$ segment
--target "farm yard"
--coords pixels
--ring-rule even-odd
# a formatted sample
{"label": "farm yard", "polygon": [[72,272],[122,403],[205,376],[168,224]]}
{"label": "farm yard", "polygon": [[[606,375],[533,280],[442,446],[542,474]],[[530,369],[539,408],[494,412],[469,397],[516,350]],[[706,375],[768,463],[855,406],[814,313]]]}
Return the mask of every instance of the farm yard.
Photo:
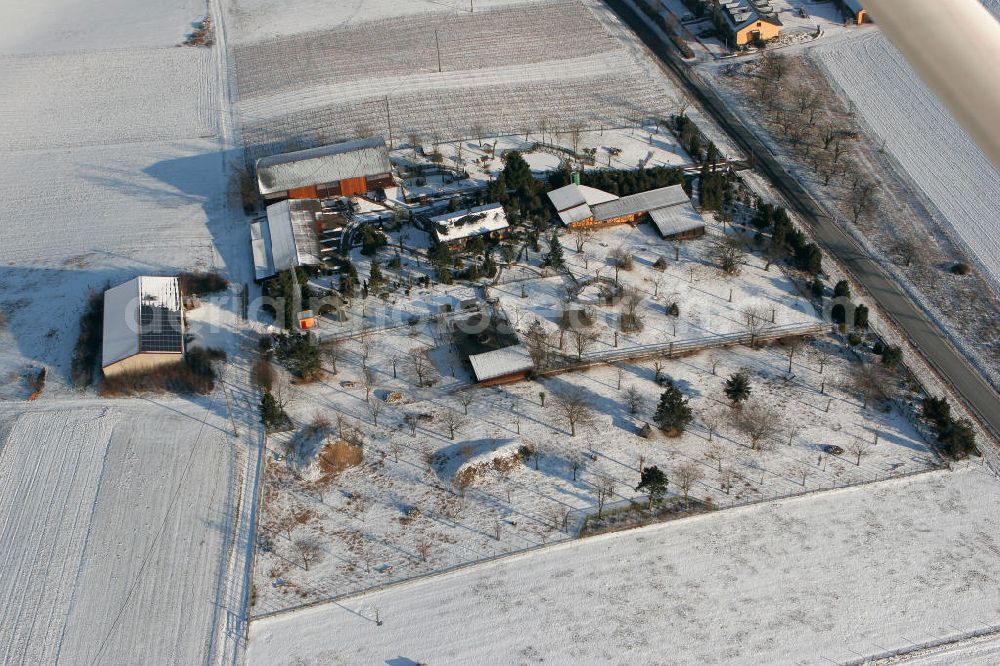
{"label": "farm yard", "polygon": [[[706,515],[629,532],[601,536],[258,621],[252,624],[248,662],[252,665],[445,662],[560,663],[568,658],[581,663],[656,662],[669,653],[671,663],[860,663],[919,648],[972,635],[1000,624],[997,550],[1000,525],[994,508],[1000,491],[996,477],[974,468],[955,472],[946,471]],[[977,664],[992,663],[985,648]],[[957,654],[975,656],[975,645]],[[959,663],[945,659],[917,663]]]}
{"label": "farm yard", "polygon": [[[323,374],[316,382],[297,384],[275,379],[292,424],[270,437],[255,574],[253,615],[257,616],[571,538],[582,530],[602,531],[642,520],[631,504],[645,505],[638,469],[655,465],[671,478],[665,511],[705,510],[934,469],[939,463],[914,425],[913,396],[900,378],[883,378],[883,388],[900,397],[884,403],[860,385],[858,359],[871,357],[869,343],[849,348],[841,335],[821,334],[803,346],[791,340],[758,349],[734,346],[671,359],[663,343],[675,336],[664,304],[654,300],[655,279],[666,281],[659,296],[679,305],[677,337],[739,330],[743,304],[774,302],[778,321],[818,322],[809,302],[798,297],[790,280],[751,255],[738,277],[726,278],[706,260],[710,239],[686,244],[678,251],[640,226],[598,230],[578,255],[573,244],[564,247],[570,271],[594,270],[619,243],[635,249],[634,268],[622,272],[622,283],[639,285],[650,308],[643,333],[618,339],[623,352],[632,344],[643,358],[491,388],[476,387],[444,324],[472,314],[461,310],[445,318],[430,316],[439,300],[459,303],[473,295],[468,288],[414,289],[409,313],[424,307],[418,322],[359,332],[356,308],[345,323],[323,321],[326,348]],[[487,293],[498,298],[496,308],[524,334],[534,316],[545,317],[554,348],[563,277],[539,276],[539,267],[514,264]],[[689,397],[695,421],[679,438],[643,430],[651,422],[667,377]],[[618,309],[594,304],[595,355],[611,350]],[[742,409],[732,408],[723,391],[724,382],[742,370],[751,384],[751,401]],[[583,417],[568,420],[565,397],[576,392],[589,407]],[[768,432],[751,435],[741,414],[770,425]],[[650,266],[658,255],[670,260],[662,273]],[[572,332],[567,334],[564,355],[574,357]],[[362,275],[369,269],[361,256],[354,257]],[[733,304],[722,285],[732,279]],[[658,355],[639,348],[659,342]]]}

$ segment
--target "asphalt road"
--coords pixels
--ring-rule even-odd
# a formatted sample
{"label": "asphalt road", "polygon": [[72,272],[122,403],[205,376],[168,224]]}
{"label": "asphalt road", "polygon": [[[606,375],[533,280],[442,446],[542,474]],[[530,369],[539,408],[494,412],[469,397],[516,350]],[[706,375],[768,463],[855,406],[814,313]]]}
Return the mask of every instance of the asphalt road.
{"label": "asphalt road", "polygon": [[1000,396],[980,373],[972,367],[951,342],[949,334],[926,316],[897,283],[884,272],[877,261],[857,244],[818,204],[799,182],[789,175],[767,148],[727,107],[715,93],[676,53],[671,46],[664,43],[630,7],[620,0],[604,0],[658,58],[667,71],[673,75],[746,153],[755,159],[757,168],[778,188],[810,230],[818,244],[848,272],[906,336],[931,367],[964,401],[969,411],[1000,440]]}

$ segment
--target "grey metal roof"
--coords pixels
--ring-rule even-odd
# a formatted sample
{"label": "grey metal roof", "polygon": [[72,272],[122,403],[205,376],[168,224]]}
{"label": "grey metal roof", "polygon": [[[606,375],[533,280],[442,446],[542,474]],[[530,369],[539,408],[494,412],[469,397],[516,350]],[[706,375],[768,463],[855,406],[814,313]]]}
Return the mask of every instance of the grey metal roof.
{"label": "grey metal roof", "polygon": [[527,348],[523,345],[516,345],[479,354],[469,356],[469,360],[472,365],[474,374],[478,382],[521,372],[531,370],[534,366]]}
{"label": "grey metal roof", "polygon": [[604,221],[610,219],[653,210],[678,204],[689,200],[681,185],[670,186],[631,195],[592,206],[595,221]]}
{"label": "grey metal roof", "polygon": [[563,224],[567,226],[591,218],[593,214],[590,207],[586,203],[566,210],[559,211],[558,215]]}
{"label": "grey metal roof", "polygon": [[264,195],[287,191],[294,188],[337,182],[349,178],[365,176],[369,177],[391,173],[391,165],[386,145],[382,137],[374,137],[261,158],[255,163],[259,190]]}
{"label": "grey metal roof", "polygon": [[617,199],[616,195],[589,186],[570,184],[549,192],[548,196],[556,209],[560,212],[586,204],[591,205]]}
{"label": "grey metal roof", "polygon": [[285,200],[267,207],[267,220],[251,224],[251,244],[254,258],[256,279],[263,279],[293,267],[307,265],[322,265],[316,228],[316,215],[321,207],[318,201],[311,199]]}
{"label": "grey metal roof", "polygon": [[704,221],[702,217],[694,208],[690,201],[649,211],[650,218],[662,236],[666,237],[691,231],[704,227]]}

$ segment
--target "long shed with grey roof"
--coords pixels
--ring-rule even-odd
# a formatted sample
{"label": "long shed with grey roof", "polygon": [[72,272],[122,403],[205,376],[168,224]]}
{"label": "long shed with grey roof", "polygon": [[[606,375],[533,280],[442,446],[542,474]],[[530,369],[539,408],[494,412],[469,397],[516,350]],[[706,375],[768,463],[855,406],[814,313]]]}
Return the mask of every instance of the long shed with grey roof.
{"label": "long shed with grey roof", "polygon": [[105,291],[104,296],[102,355],[102,370],[109,377],[129,372],[144,372],[161,366],[181,362],[184,351],[184,327],[181,295],[178,278],[140,276]]}
{"label": "long shed with grey roof", "polygon": [[322,265],[317,230],[317,214],[320,210],[320,202],[310,199],[280,201],[267,207],[267,219],[251,224],[250,235],[256,280],[264,280],[293,267]]}
{"label": "long shed with grey roof", "polygon": [[275,201],[284,199],[319,198],[337,196],[352,196],[393,185],[392,169],[386,144],[381,137],[373,137],[266,157],[256,160],[256,170],[258,189],[266,201]]}

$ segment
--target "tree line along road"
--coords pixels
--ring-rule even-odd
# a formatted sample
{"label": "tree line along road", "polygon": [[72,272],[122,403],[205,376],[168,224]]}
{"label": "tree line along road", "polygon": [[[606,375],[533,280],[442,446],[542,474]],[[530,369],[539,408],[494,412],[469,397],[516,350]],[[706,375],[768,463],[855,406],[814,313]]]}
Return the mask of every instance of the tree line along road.
{"label": "tree line along road", "polygon": [[648,25],[638,13],[622,0],[604,0],[657,58],[664,69],[683,85],[694,98],[748,155],[752,156],[761,172],[775,184],[799,216],[808,224],[815,239],[865,290],[940,377],[960,396],[971,413],[996,439],[1000,439],[1000,396],[980,373],[974,369],[952,343],[947,332],[927,317],[920,308],[881,268],[876,260],[859,246],[833,218],[826,214],[805,188],[786,171],[762,141],[747,128],[727,107],[720,97]]}

